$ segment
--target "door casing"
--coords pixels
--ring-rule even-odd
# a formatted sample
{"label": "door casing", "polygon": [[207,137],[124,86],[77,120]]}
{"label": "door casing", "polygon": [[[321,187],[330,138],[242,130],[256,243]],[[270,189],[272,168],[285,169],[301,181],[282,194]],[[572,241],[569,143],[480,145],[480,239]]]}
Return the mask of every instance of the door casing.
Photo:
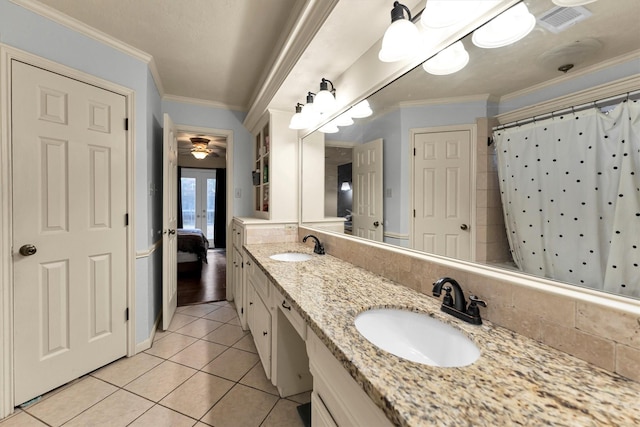
{"label": "door casing", "polygon": [[10,415],[14,409],[13,358],[13,303],[12,228],[12,213],[11,128],[11,61],[16,60],[125,96],[129,126],[126,143],[127,162],[126,167],[127,209],[130,224],[127,228],[126,281],[127,305],[130,309],[127,327],[127,355],[132,356],[135,352],[135,211],[134,175],[135,119],[135,92],[130,89],[15,48],[0,43],[0,419]]}

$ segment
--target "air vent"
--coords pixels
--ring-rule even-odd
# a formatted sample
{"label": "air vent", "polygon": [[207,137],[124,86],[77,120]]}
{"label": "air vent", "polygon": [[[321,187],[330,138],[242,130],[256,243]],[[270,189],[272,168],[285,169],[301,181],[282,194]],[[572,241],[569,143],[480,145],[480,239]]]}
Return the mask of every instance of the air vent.
{"label": "air vent", "polygon": [[589,18],[592,14],[589,10],[583,7],[555,7],[538,16],[537,19],[538,23],[544,28],[554,33],[559,33],[574,25],[579,22]]}

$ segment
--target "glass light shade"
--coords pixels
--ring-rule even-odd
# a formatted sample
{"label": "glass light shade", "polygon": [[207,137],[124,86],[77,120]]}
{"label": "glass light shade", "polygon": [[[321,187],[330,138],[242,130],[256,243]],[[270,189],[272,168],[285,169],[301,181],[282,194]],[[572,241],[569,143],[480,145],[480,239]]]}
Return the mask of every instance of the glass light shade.
{"label": "glass light shade", "polygon": [[319,121],[321,117],[319,112],[315,108],[313,103],[308,103],[303,106],[301,113],[303,118],[304,123],[309,127]]}
{"label": "glass light shade", "polygon": [[407,19],[399,19],[391,23],[387,29],[383,37],[381,50],[378,55],[379,59],[384,62],[394,62],[409,58],[417,54],[421,44],[421,37],[417,26]]}
{"label": "glass light shade", "polygon": [[368,100],[364,100],[357,104],[349,110],[349,115],[353,118],[363,118],[371,116],[374,113],[370,107]]}
{"label": "glass light shade", "polygon": [[350,116],[348,112],[344,112],[346,113],[343,113],[335,119],[334,118],[334,123],[338,126],[349,126],[354,124],[354,122],[351,116]]}
{"label": "glass light shade", "polygon": [[199,160],[201,160],[207,157],[209,153],[205,151],[199,151],[195,149],[194,148],[191,152],[194,157]]}
{"label": "glass light shade", "polygon": [[305,123],[304,117],[301,112],[299,113],[295,113],[292,117],[289,126],[290,129],[298,130],[301,129],[305,129],[309,127],[306,122]]}
{"label": "glass light shade", "polygon": [[315,95],[313,104],[315,109],[321,114],[324,114],[332,112],[335,110],[337,102],[333,94],[328,90],[321,90]]}
{"label": "glass light shade", "polygon": [[351,190],[351,184],[350,186],[349,182],[345,181],[346,182],[342,182],[341,187],[341,191],[347,191]]}
{"label": "glass light shade", "polygon": [[451,26],[468,18],[475,15],[478,8],[481,3],[477,0],[428,0],[424,11],[421,16],[420,22],[423,28],[429,28],[436,29]]}
{"label": "glass light shade", "polygon": [[536,21],[535,17],[529,12],[527,7],[524,3],[520,3],[504,12],[474,32],[472,38],[473,43],[477,46],[483,48],[496,48],[505,46],[516,42],[524,37],[532,31],[535,25]]}
{"label": "glass light shade", "polygon": [[336,124],[332,121],[328,123],[319,128],[318,130],[323,133],[335,133],[339,132],[339,130]]}
{"label": "glass light shade", "polygon": [[565,7],[573,7],[580,6],[591,3],[592,3],[598,0],[552,0],[554,4],[558,6]]}
{"label": "glass light shade", "polygon": [[465,67],[469,61],[469,55],[461,41],[458,41],[440,52],[423,64],[423,69],[430,74],[439,75],[446,75],[455,73]]}

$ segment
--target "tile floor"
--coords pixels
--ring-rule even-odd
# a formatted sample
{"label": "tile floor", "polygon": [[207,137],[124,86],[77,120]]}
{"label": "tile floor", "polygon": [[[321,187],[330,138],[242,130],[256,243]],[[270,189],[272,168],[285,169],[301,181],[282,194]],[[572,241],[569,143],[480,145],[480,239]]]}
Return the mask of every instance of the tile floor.
{"label": "tile floor", "polygon": [[47,394],[38,402],[22,409],[17,409],[14,415],[0,422],[0,427],[25,426],[157,426],[274,427],[303,426],[296,409],[298,404],[310,402],[310,392],[283,399],[279,397],[276,389],[266,377],[249,332],[241,331],[237,314],[230,303],[222,301],[216,303],[179,307],[168,330],[156,332],[153,347],[130,358],[123,358]]}

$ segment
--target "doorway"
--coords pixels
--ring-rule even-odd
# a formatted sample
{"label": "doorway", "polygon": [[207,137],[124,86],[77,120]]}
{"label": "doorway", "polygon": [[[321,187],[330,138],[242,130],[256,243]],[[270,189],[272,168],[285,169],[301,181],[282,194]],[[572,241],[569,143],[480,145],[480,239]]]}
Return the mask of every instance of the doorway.
{"label": "doorway", "polygon": [[[231,137],[230,132],[210,129],[186,129],[178,125],[178,173],[179,191],[176,201],[179,213],[178,224],[178,269],[177,294],[178,306],[190,305],[223,300],[227,298],[226,289],[227,277],[226,235],[229,218],[229,204],[227,174],[228,154],[228,144]],[[190,238],[195,240],[194,234],[198,235],[204,246],[203,254],[194,260],[192,254],[184,254],[185,246],[181,242],[185,234],[191,234]],[[209,154],[203,159],[196,159],[192,154],[194,140],[200,143],[204,140]]]}

